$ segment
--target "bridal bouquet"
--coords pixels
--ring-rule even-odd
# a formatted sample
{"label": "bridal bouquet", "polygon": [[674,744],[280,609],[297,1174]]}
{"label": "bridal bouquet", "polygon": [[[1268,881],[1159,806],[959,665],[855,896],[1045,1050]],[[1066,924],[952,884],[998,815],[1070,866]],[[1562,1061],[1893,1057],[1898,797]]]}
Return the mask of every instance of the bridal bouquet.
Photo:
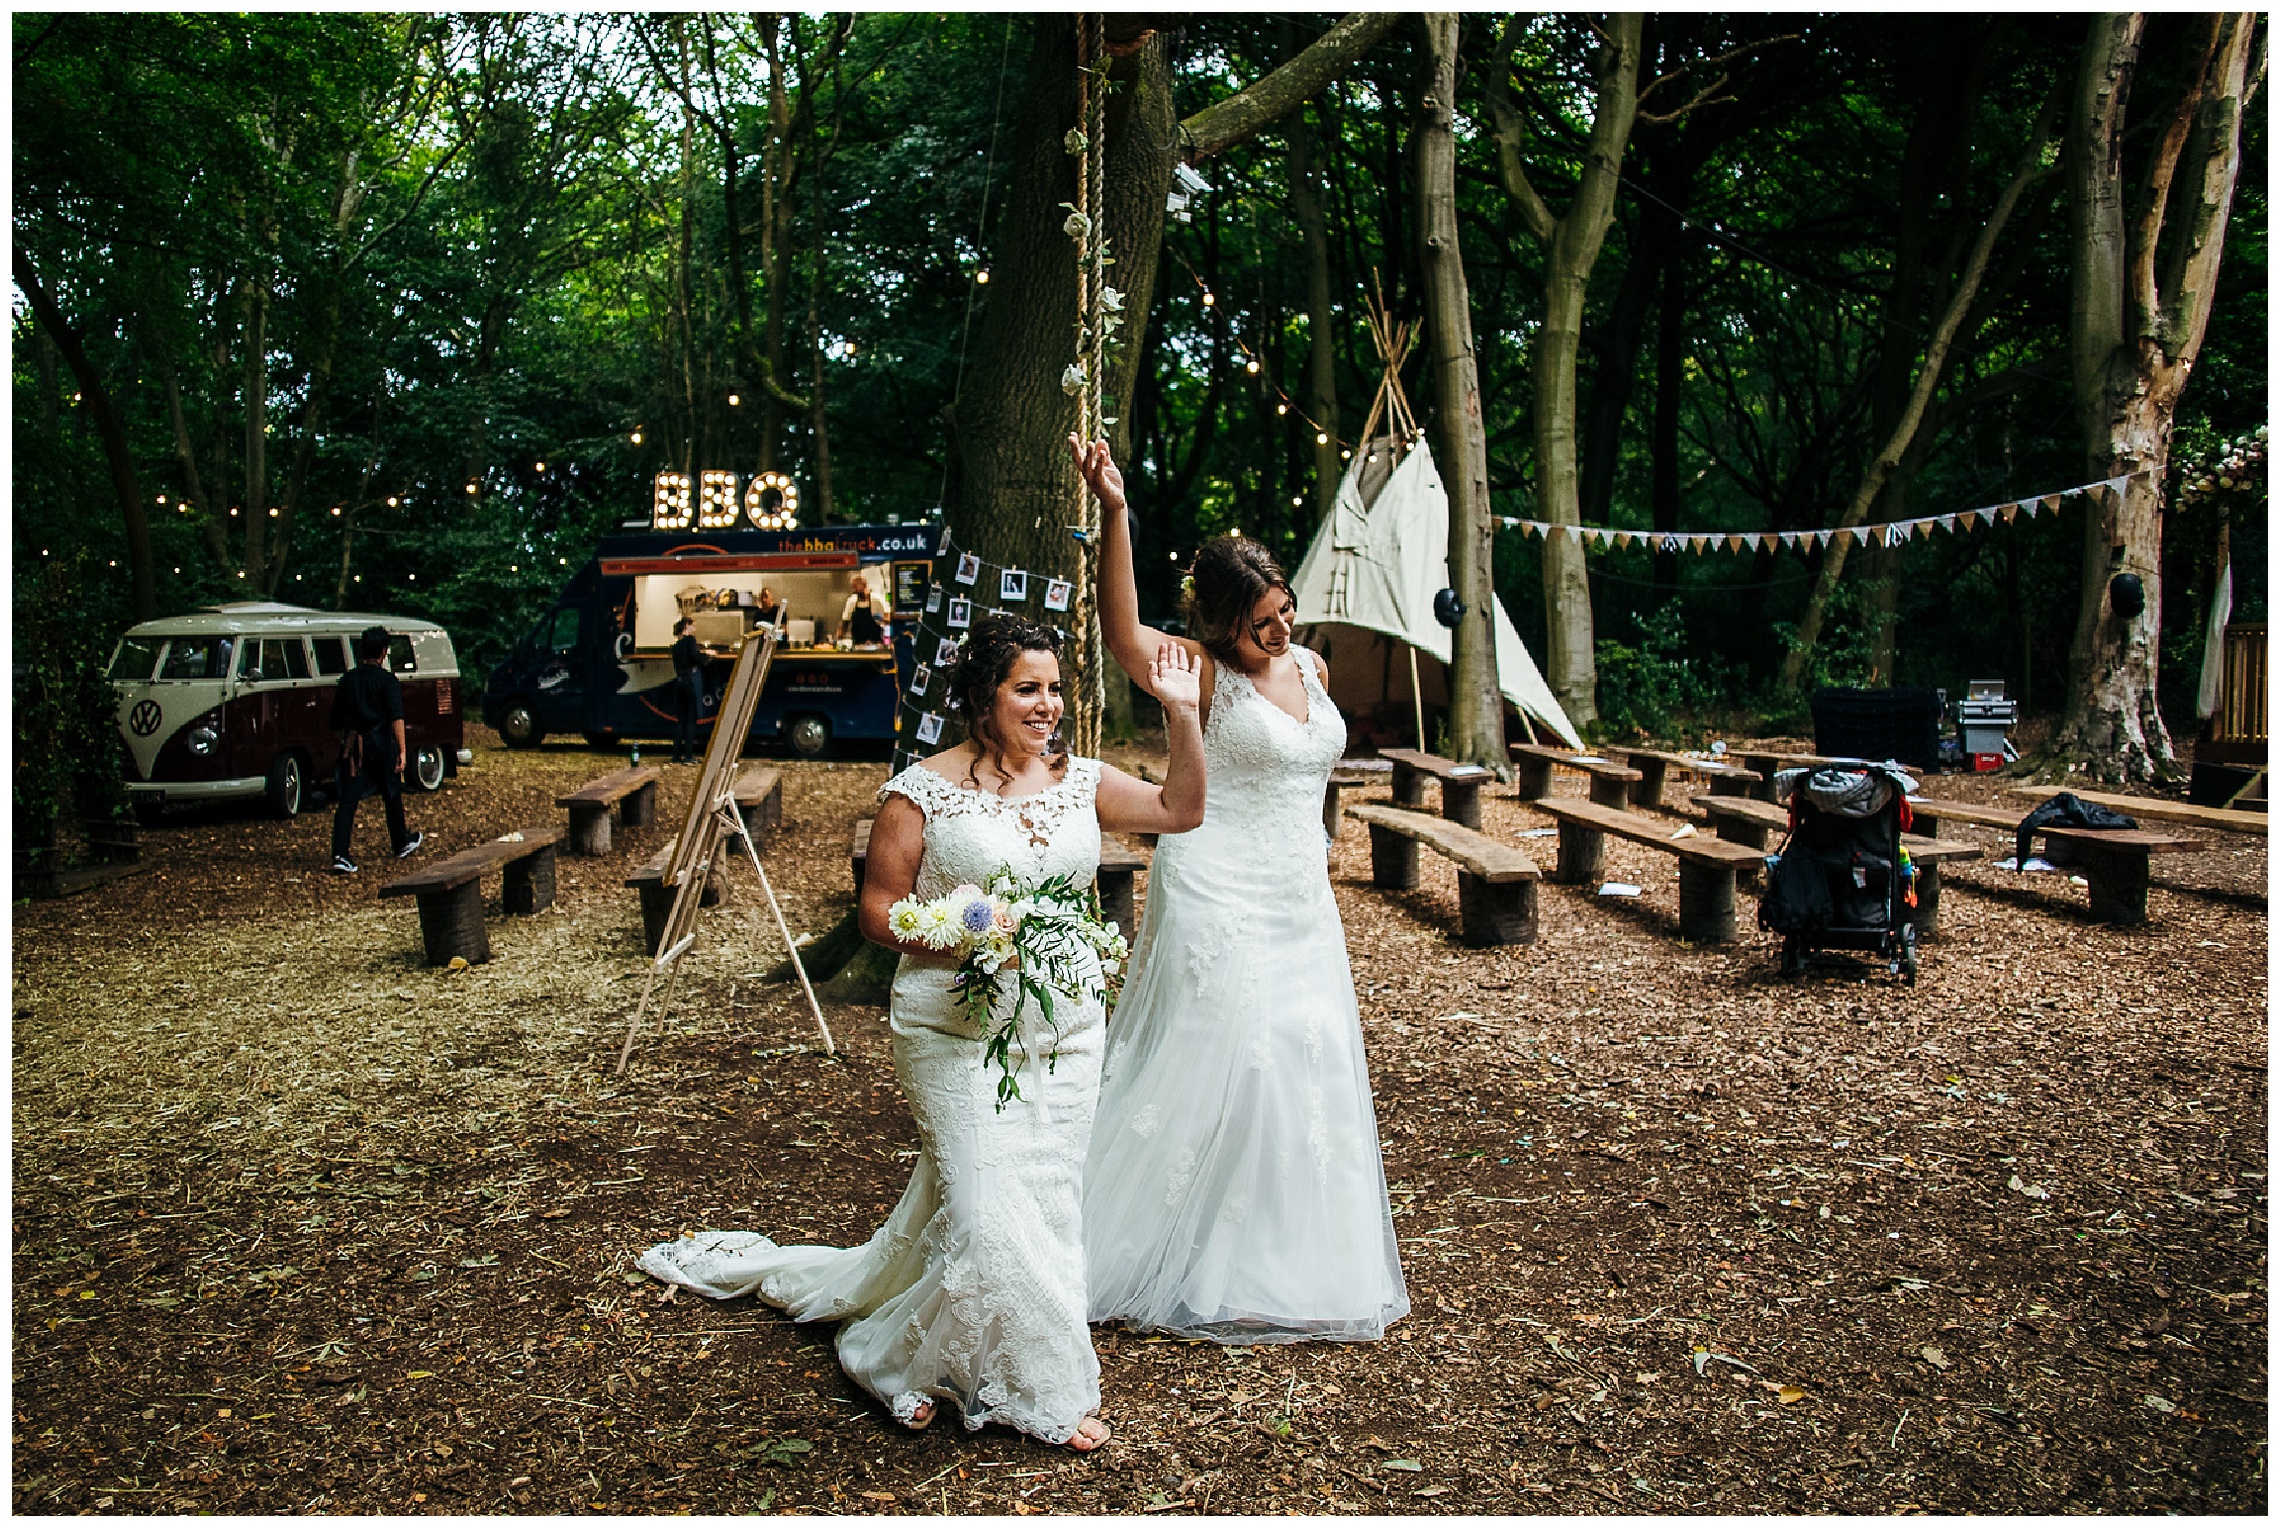
{"label": "bridal bouquet", "polygon": [[[897,937],[945,953],[962,952],[953,988],[985,1040],[985,1059],[999,1065],[998,1107],[1021,1097],[1011,1053],[1025,1011],[1032,1000],[1058,1039],[1054,991],[1071,992],[1110,1007],[1128,945],[1114,924],[1102,921],[1093,888],[1063,875],[1025,886],[1003,865],[984,887],[966,883],[929,902],[910,896],[891,906],[890,929]],[[1011,1012],[999,1014],[1003,976],[1014,977]],[[1046,1052],[1049,1068],[1058,1051]]]}

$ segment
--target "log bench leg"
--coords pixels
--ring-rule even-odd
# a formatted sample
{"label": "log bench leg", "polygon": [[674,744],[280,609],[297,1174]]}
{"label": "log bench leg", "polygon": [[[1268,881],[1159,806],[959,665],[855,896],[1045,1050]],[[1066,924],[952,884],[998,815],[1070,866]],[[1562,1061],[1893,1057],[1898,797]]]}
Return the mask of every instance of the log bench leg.
{"label": "log bench leg", "polygon": [[621,824],[629,829],[650,826],[656,819],[656,781],[650,781],[624,798],[619,808]]}
{"label": "log bench leg", "polygon": [[1535,943],[1539,934],[1536,882],[1524,881],[1496,884],[1459,869],[1457,874],[1460,909],[1460,938],[1464,944],[1474,947]]}
{"label": "log bench leg", "polygon": [[1941,819],[1938,813],[1925,808],[1912,808],[1910,831],[1925,837],[1937,839],[1941,837]]}
{"label": "log bench leg", "polygon": [[1465,780],[1443,780],[1441,784],[1442,814],[1445,818],[1478,831],[1481,826],[1480,794],[1482,778]]}
{"label": "log bench leg", "polygon": [[2088,883],[2090,910],[2100,921],[2121,926],[2138,926],[2147,923],[2146,903],[2150,877],[2150,853],[2144,850],[2073,845],[2081,853],[2081,864]]}
{"label": "log bench leg", "polygon": [[1097,872],[1098,893],[1104,919],[1114,923],[1128,941],[1136,938],[1137,932],[1135,914],[1135,871],[1103,868]]}
{"label": "log bench leg", "polygon": [[612,845],[610,810],[607,806],[578,805],[569,807],[570,819],[569,845],[571,852],[584,856],[601,856],[609,853]]}
{"label": "log bench leg", "polygon": [[1750,782],[1729,777],[1713,776],[1710,783],[1709,793],[1714,796],[1748,797],[1750,791]]}
{"label": "log bench leg", "polygon": [[1679,864],[1680,897],[1679,918],[1682,937],[1699,944],[1730,943],[1736,936],[1735,900],[1736,880],[1734,867],[1703,865],[1683,860]]}
{"label": "log bench leg", "polygon": [[511,915],[534,915],[551,906],[555,900],[557,859],[555,846],[547,846],[508,864],[504,870],[504,911]]}
{"label": "log bench leg", "polygon": [[1603,872],[1605,835],[1599,830],[1563,820],[1559,825],[1559,847],[1554,879],[1556,883],[1567,885],[1590,885],[1599,881]]}
{"label": "log bench leg", "polygon": [[765,831],[774,831],[781,826],[783,790],[780,778],[773,788],[761,801],[754,812],[747,814],[749,822]]}
{"label": "log bench leg", "polygon": [[1595,774],[1590,777],[1589,799],[1596,804],[1620,810],[1626,808],[1629,803],[1630,782]]}
{"label": "log bench leg", "polygon": [[457,956],[472,964],[486,962],[489,954],[480,879],[471,879],[455,887],[416,893],[426,962],[430,966],[446,966]]}
{"label": "log bench leg", "polygon": [[1412,809],[1421,808],[1424,803],[1424,776],[1421,771],[1397,760],[1394,764],[1392,776],[1392,801],[1394,805]]}
{"label": "log bench leg", "polygon": [[1526,801],[1542,800],[1549,795],[1553,769],[1551,761],[1525,756],[1516,763],[1516,799]]}
{"label": "log bench leg", "polygon": [[1919,862],[1916,866],[1916,891],[1917,903],[1912,920],[1918,940],[1929,940],[1938,936],[1938,917],[1942,887],[1941,866],[1937,863],[1926,864]]}
{"label": "log bench leg", "polygon": [[1636,807],[1653,809],[1661,807],[1667,767],[1666,760],[1632,756],[1629,766],[1641,772],[1641,779],[1630,784],[1629,801]]}
{"label": "log bench leg", "polygon": [[1419,883],[1419,846],[1415,841],[1373,822],[1370,826],[1373,886],[1382,889],[1414,889]]}
{"label": "log bench leg", "polygon": [[661,880],[642,884],[638,889],[639,893],[645,953],[653,957],[658,953],[663,933],[675,896],[674,889],[666,886]]}
{"label": "log bench leg", "polygon": [[1340,782],[1332,781],[1325,784],[1323,807],[1323,823],[1326,835],[1330,840],[1335,841],[1342,819],[1341,793],[1345,787]]}

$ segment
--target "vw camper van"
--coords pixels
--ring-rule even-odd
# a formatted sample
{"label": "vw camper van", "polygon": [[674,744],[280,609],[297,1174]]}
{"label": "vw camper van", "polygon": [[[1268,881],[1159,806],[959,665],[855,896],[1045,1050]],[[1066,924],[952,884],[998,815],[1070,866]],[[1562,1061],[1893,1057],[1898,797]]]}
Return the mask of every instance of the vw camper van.
{"label": "vw camper van", "polygon": [[312,785],[331,783],[341,741],[329,724],[337,679],[355,662],[354,638],[376,624],[391,633],[386,665],[402,682],[410,789],[434,791],[472,757],[464,746],[459,670],[449,634],[429,621],[381,615],[325,612],[279,603],[248,601],[142,623],[128,630],[112,654],[108,675],[118,696],[118,723],[129,755],[129,792],[146,821],[166,804],[264,796],[275,815],[289,818],[301,811]]}

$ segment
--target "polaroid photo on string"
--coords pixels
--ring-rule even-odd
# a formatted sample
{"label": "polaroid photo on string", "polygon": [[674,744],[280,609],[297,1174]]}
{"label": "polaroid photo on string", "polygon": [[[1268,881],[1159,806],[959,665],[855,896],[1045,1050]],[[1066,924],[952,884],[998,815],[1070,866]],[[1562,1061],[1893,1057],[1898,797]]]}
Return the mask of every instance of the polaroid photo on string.
{"label": "polaroid photo on string", "polygon": [[1003,569],[1000,575],[1000,600],[1006,602],[1025,602],[1028,597],[1029,573],[1020,569]]}
{"label": "polaroid photo on string", "polygon": [[946,626],[955,629],[970,628],[972,620],[972,601],[964,596],[954,598],[949,602],[946,618]]}
{"label": "polaroid photo on string", "polygon": [[925,612],[929,614],[939,613],[942,602],[942,588],[938,585],[931,585],[928,590],[924,606]]}
{"label": "polaroid photo on string", "polygon": [[930,686],[932,677],[932,668],[924,663],[914,667],[908,689],[911,694],[924,697]]}
{"label": "polaroid photo on string", "polygon": [[919,742],[930,745],[939,741],[942,733],[944,718],[940,713],[928,712],[922,715],[917,725],[916,736]]}
{"label": "polaroid photo on string", "polygon": [[944,667],[956,662],[959,650],[959,644],[954,638],[944,637],[939,639],[935,662],[936,667]]}
{"label": "polaroid photo on string", "polygon": [[1046,584],[1043,600],[1043,607],[1048,611],[1063,612],[1069,610],[1073,589],[1071,580],[1053,579]]}
{"label": "polaroid photo on string", "polygon": [[960,554],[954,574],[955,581],[963,585],[972,585],[977,582],[981,571],[981,560],[977,554],[967,552]]}

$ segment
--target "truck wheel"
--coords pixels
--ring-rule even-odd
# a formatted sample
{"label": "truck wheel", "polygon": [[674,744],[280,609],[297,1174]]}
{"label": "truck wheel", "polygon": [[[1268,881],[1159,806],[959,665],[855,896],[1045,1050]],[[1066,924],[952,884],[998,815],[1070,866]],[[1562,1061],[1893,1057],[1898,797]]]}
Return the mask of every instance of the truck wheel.
{"label": "truck wheel", "polygon": [[507,746],[515,748],[535,748],[546,736],[534,712],[527,704],[516,703],[509,706],[501,717],[499,732],[502,740]]}
{"label": "truck wheel", "polygon": [[276,817],[289,820],[297,816],[302,804],[305,780],[303,767],[298,755],[288,752],[278,756],[267,772],[265,795],[269,808]]}
{"label": "truck wheel", "polygon": [[417,791],[427,793],[439,790],[445,777],[446,765],[444,750],[439,745],[422,745],[414,749],[408,781]]}
{"label": "truck wheel", "polygon": [[793,720],[785,731],[793,751],[803,758],[817,758],[825,752],[830,742],[830,728],[823,717],[812,715],[805,715]]}

